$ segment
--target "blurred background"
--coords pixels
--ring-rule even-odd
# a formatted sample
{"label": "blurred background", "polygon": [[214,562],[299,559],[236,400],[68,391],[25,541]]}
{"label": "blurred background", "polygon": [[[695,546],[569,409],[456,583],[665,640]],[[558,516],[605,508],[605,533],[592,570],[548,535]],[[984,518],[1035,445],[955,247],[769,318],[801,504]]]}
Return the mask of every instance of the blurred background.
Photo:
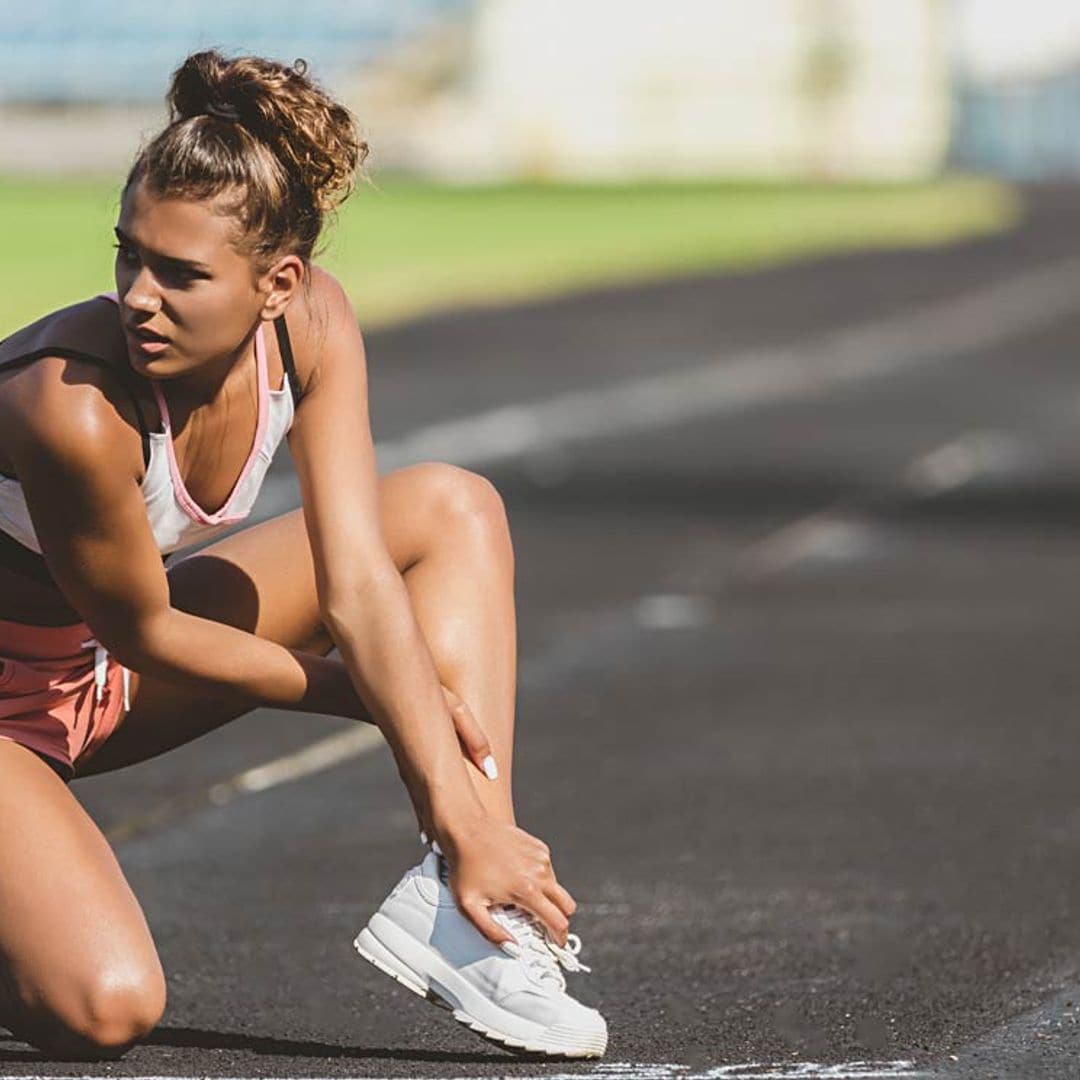
{"label": "blurred background", "polygon": [[[1078,168],[1080,17],[1067,2],[1032,0],[1019,9],[994,0],[674,0],[660,9],[644,0],[310,0],[266,0],[255,23],[244,5],[201,0],[166,6],[147,19],[143,5],[125,0],[1,0],[0,5],[0,171],[7,236],[25,253],[0,298],[0,332],[97,285],[109,260],[93,243],[114,208],[104,205],[138,145],[165,122],[163,98],[169,74],[187,52],[209,46],[309,61],[312,73],[354,109],[373,148],[370,169],[379,187],[361,192],[346,211],[327,258],[344,276],[368,325],[441,305],[524,297],[579,285],[788,257],[869,244],[923,244],[1009,224],[1018,212],[1005,187],[970,180],[971,173],[1030,179],[1069,175]],[[73,244],[41,234],[41,216],[58,228]],[[44,269],[62,251],[64,269]],[[33,245],[21,231],[35,220]]]}
{"label": "blurred background", "polygon": [[[368,175],[330,229],[321,259],[346,284],[365,332],[380,467],[444,460],[483,472],[503,493],[517,550],[520,669],[517,793],[522,823],[552,842],[594,974],[571,987],[608,1014],[618,1077],[799,1076],[961,1076],[1069,1077],[1080,1059],[1080,824],[1076,613],[1080,605],[1080,304],[1080,5],[1070,0],[263,0],[257,5],[219,0],[0,0],[0,334],[111,286],[118,189],[136,148],[162,125],[168,77],[188,52],[204,47],[309,61],[311,74],[351,105],[372,148]],[[343,720],[260,710],[194,745],[75,788],[113,842],[146,908],[172,981],[166,1025],[118,1067],[148,1075],[487,1075],[506,1066],[351,964],[350,938],[415,854],[415,822],[388,760]],[[284,453],[269,474],[257,517],[297,506],[296,483]],[[0,1045],[8,1073],[40,1067]]]}

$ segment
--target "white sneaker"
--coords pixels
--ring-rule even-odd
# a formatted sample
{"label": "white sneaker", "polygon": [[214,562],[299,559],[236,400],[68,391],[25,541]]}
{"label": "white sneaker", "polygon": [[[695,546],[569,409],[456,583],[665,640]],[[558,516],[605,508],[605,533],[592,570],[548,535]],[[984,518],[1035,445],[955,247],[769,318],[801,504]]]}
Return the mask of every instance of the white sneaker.
{"label": "white sneaker", "polygon": [[577,959],[581,940],[571,934],[566,948],[558,947],[535,917],[516,907],[493,907],[490,914],[517,939],[499,948],[488,941],[457,907],[449,887],[441,881],[439,857],[434,851],[404,876],[353,943],[360,955],[419,995],[452,1011],[456,1020],[513,1050],[577,1058],[602,1057],[608,1041],[604,1017],[567,995],[562,967],[569,971],[589,971]]}

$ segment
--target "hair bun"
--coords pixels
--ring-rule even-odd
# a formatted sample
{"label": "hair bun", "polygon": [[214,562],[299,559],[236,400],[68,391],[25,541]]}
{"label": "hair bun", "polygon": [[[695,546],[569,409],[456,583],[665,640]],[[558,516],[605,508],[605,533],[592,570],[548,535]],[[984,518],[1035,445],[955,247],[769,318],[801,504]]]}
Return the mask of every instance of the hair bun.
{"label": "hair bun", "polygon": [[233,101],[226,59],[214,49],[191,54],[174,73],[168,96],[171,120],[177,122],[203,115],[215,115],[211,108]]}
{"label": "hair bun", "polygon": [[235,106],[227,102],[221,102],[214,100],[210,100],[205,107],[205,114],[221,119],[236,122],[240,122],[241,118],[240,114]]}
{"label": "hair bun", "polygon": [[265,254],[289,249],[310,257],[326,216],[349,196],[368,149],[351,112],[308,75],[308,65],[302,58],[287,64],[259,56],[227,57],[214,48],[189,55],[174,72],[167,96],[170,123],[140,154],[128,177],[148,176],[153,192],[204,198],[228,192],[248,243]]}

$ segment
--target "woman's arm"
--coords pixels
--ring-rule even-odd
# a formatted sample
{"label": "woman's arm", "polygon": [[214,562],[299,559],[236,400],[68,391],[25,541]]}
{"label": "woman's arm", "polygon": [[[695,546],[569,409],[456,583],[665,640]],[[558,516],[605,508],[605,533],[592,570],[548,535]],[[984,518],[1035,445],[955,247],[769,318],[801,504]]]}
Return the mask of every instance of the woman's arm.
{"label": "woman's arm", "polygon": [[386,547],[379,519],[376,464],[368,416],[366,366],[362,337],[346,294],[328,273],[314,269],[311,289],[317,294],[313,304],[326,308],[324,317],[310,322],[292,319],[302,377],[305,356],[312,356],[305,392],[288,439],[300,484],[306,525],[310,539],[321,616],[345,662],[359,694],[386,735],[425,824],[438,831],[434,818],[440,812],[455,817],[480,810],[455,740],[434,663],[415,618],[403,580]]}
{"label": "woman's arm", "polygon": [[460,752],[432,658],[413,613],[406,587],[385,546],[378,513],[376,464],[368,417],[367,386],[363,341],[347,296],[330,275],[315,269],[311,286],[327,315],[312,329],[302,317],[293,320],[309,372],[289,441],[300,484],[322,618],[341,653],[357,691],[390,744],[400,772],[427,833],[437,839],[455,867],[453,882],[459,905],[492,941],[509,940],[509,935],[489,917],[487,907],[495,904],[516,903],[543,917],[555,907],[572,910],[572,901],[554,878],[546,846],[521,830],[489,818],[476,796]]}
{"label": "woman's arm", "polygon": [[[363,704],[342,678],[340,662],[291,650],[236,628],[180,611],[170,605],[168,582],[150,527],[138,482],[139,442],[98,385],[99,370],[67,360],[47,358],[38,361],[37,379],[26,380],[4,414],[10,421],[4,443],[21,483],[49,572],[72,607],[82,615],[100,642],[127,667],[174,681],[214,686],[221,694],[256,704],[369,719]],[[45,366],[59,364],[66,374],[60,379]]]}

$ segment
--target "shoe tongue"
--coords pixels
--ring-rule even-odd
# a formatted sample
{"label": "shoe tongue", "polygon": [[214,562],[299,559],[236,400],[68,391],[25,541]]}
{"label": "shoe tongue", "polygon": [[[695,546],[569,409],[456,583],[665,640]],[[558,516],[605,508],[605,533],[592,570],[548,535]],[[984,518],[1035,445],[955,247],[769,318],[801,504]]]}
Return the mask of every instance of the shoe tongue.
{"label": "shoe tongue", "polygon": [[535,935],[539,939],[543,940],[543,931],[541,926],[534,916],[523,909],[510,905],[505,905],[498,909],[502,912],[504,924],[516,935],[520,933],[525,936]]}
{"label": "shoe tongue", "polygon": [[448,867],[445,860],[435,852],[429,851],[422,861],[420,869],[422,874],[426,877],[439,880],[445,882],[448,871]]}

